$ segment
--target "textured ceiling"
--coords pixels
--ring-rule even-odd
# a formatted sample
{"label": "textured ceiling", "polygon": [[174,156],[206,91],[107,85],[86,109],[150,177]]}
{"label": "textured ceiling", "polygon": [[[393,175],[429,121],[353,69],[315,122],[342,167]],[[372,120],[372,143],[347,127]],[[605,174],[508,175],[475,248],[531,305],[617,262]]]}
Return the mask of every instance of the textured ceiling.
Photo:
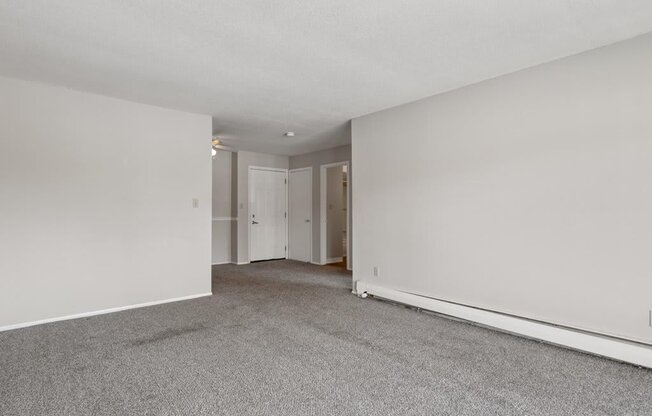
{"label": "textured ceiling", "polygon": [[[213,115],[214,132],[222,135],[228,144],[244,149],[291,155],[351,142],[348,122],[351,118],[652,31],[652,1],[648,0],[294,0],[123,0],[119,1],[77,0],[0,0],[0,74],[48,83],[159,106]],[[289,129],[298,133],[290,139],[281,134]]]}

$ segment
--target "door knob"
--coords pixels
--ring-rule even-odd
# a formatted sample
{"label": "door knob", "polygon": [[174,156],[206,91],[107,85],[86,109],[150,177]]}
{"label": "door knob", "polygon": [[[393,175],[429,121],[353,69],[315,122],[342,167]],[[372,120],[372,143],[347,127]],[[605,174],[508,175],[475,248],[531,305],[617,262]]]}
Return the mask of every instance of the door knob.
{"label": "door knob", "polygon": [[308,223],[310,222],[310,219],[306,219],[305,222]]}
{"label": "door knob", "polygon": [[254,225],[259,224],[257,221],[252,221],[253,226]]}

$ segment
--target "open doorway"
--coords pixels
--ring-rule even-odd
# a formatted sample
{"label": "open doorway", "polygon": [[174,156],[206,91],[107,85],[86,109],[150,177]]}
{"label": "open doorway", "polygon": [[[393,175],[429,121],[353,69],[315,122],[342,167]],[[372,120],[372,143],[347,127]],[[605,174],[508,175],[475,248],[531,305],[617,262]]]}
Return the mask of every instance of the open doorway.
{"label": "open doorway", "polygon": [[349,182],[349,161],[321,165],[321,239],[320,243],[321,253],[321,264],[341,264],[343,268],[350,269],[349,222],[350,203]]}

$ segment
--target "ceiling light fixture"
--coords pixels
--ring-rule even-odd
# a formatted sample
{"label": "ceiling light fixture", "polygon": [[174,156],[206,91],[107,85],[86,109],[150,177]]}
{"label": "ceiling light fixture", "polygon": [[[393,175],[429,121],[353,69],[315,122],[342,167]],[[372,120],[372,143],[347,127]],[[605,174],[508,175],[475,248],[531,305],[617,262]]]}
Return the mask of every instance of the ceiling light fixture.
{"label": "ceiling light fixture", "polygon": [[221,142],[218,136],[213,136],[211,143],[211,152],[213,160],[216,157],[217,153],[217,147],[220,146]]}

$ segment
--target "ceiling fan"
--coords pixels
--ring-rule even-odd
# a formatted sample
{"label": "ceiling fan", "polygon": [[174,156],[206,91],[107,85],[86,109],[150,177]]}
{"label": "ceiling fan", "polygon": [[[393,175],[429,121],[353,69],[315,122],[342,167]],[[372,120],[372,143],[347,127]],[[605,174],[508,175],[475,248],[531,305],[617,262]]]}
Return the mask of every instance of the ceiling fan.
{"label": "ceiling fan", "polygon": [[219,149],[224,149],[224,145],[222,143],[220,136],[213,136],[211,140],[211,148],[212,156],[213,160],[216,157],[218,148]]}

